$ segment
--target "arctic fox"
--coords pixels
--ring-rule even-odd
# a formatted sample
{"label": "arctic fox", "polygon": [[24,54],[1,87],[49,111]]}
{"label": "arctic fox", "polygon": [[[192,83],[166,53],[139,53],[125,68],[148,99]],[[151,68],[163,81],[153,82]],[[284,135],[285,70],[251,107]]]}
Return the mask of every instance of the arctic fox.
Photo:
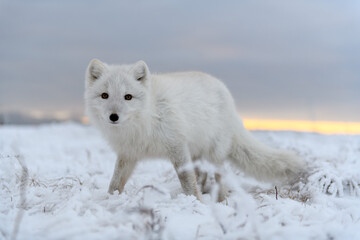
{"label": "arctic fox", "polygon": [[[192,167],[192,162],[201,159],[206,159],[220,168],[225,160],[229,160],[246,173],[262,180],[269,180],[293,177],[302,170],[302,163],[293,153],[274,149],[264,145],[254,138],[244,127],[236,109],[234,101],[229,91],[221,81],[210,75],[199,72],[184,72],[161,74],[151,74],[145,62],[139,61],[132,65],[109,65],[94,58],[87,67],[85,86],[85,104],[90,121],[101,131],[117,155],[117,160],[108,192],[112,194],[116,190],[121,193],[137,162],[145,158],[166,158],[170,160],[176,171],[185,195],[195,195],[200,201],[200,195],[197,183],[201,178]],[[221,175],[216,173],[215,178],[220,185],[218,201],[222,201],[226,196],[225,188],[221,186]]]}

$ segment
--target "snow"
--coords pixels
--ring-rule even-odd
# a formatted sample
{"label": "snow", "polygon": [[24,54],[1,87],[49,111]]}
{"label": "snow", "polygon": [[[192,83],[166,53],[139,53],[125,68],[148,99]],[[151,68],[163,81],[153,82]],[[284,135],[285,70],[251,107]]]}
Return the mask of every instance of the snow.
{"label": "snow", "polygon": [[[309,167],[308,172],[291,184],[277,185],[278,193],[276,193],[274,184],[260,182],[242,175],[242,172],[227,165],[225,180],[232,191],[227,200],[220,203],[212,202],[212,194],[203,194],[203,202],[183,194],[175,172],[170,163],[165,160],[146,161],[139,164],[126,185],[123,194],[108,195],[107,191],[115,161],[115,155],[97,131],[91,127],[73,123],[63,123],[34,126],[0,126],[0,239],[198,239],[360,239],[360,136],[338,135],[324,135],[309,133],[285,132],[269,132],[263,131],[253,132],[257,138],[274,147],[296,151],[307,163]],[[28,169],[24,173],[21,163]],[[21,198],[23,192],[25,199]]]}

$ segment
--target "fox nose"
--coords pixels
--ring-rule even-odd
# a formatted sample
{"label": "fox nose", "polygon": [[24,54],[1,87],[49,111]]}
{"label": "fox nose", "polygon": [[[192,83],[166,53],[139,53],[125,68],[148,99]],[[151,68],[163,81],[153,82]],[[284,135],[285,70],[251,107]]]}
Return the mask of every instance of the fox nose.
{"label": "fox nose", "polygon": [[116,122],[119,118],[119,117],[116,113],[112,113],[109,117],[109,118],[112,122]]}

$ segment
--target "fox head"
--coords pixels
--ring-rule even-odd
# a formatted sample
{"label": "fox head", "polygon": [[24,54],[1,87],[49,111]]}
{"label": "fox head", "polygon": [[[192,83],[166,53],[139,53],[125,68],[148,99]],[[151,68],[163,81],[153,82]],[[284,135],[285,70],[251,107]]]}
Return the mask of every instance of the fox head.
{"label": "fox head", "polygon": [[139,117],[147,108],[150,91],[150,82],[151,78],[150,73],[146,64],[144,61],[139,61],[132,65],[108,65],[96,59],[95,59],[90,62],[86,72],[85,91],[85,102],[87,112],[91,120],[103,124],[108,124],[114,126],[119,126],[132,119]]}

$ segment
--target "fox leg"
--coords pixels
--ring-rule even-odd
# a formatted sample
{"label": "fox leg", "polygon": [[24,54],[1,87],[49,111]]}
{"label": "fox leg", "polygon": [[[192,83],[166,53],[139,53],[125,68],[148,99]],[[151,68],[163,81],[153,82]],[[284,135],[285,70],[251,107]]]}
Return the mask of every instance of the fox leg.
{"label": "fox leg", "polygon": [[176,171],[183,190],[186,195],[193,195],[199,200],[201,200],[197,184],[195,172],[192,163],[189,150],[185,147],[183,148],[175,147],[170,149],[169,148],[170,159]]}
{"label": "fox leg", "polygon": [[216,192],[214,197],[216,197],[218,202],[221,202],[226,199],[229,194],[228,188],[222,178],[222,175],[220,174],[224,173],[224,159],[222,155],[220,154],[216,154],[216,152],[210,156],[210,162],[212,162],[215,166],[217,170],[216,171],[214,175],[216,184],[217,185],[216,188],[217,192]]}
{"label": "fox leg", "polygon": [[226,185],[223,183],[221,174],[217,173],[215,173],[215,180],[218,185],[217,201],[219,202],[223,202],[221,201],[225,200],[229,193],[228,192]]}
{"label": "fox leg", "polygon": [[195,170],[197,181],[197,182],[200,186],[201,187],[201,191],[202,193],[206,193],[205,188],[207,180],[207,175],[209,174],[205,171],[200,170],[200,168],[196,167]]}
{"label": "fox leg", "polygon": [[118,190],[119,194],[122,192],[127,181],[134,169],[136,164],[136,161],[132,161],[127,159],[122,158],[118,156],[115,166],[112,178],[109,187],[108,192],[112,195],[114,191]]}

